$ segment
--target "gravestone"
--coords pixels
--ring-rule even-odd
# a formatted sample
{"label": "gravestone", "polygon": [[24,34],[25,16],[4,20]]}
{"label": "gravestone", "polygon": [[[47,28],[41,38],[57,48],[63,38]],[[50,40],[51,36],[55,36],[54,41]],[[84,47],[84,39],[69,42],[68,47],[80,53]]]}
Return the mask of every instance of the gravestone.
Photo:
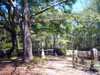
{"label": "gravestone", "polygon": [[91,51],[91,62],[90,69],[92,70],[96,69],[95,65],[99,64],[98,57],[98,50],[96,48],[92,48]]}
{"label": "gravestone", "polygon": [[41,55],[44,60],[46,58],[45,53],[43,47],[42,50]]}

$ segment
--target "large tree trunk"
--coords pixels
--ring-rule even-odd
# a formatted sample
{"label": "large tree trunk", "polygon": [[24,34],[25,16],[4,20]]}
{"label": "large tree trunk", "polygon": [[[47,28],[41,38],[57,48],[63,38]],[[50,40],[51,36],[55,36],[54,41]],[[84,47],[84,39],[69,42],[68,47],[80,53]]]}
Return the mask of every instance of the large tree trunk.
{"label": "large tree trunk", "polygon": [[24,33],[24,57],[25,61],[28,60],[29,61],[33,59],[32,48],[32,43],[30,31],[28,26],[26,22],[25,24]]}
{"label": "large tree trunk", "polygon": [[12,53],[16,48],[17,44],[16,36],[16,32],[14,31],[10,33],[12,34],[11,35],[12,47],[8,52],[7,54],[9,59],[10,58]]}
{"label": "large tree trunk", "polygon": [[28,1],[26,0],[24,0],[24,9],[23,14],[24,18],[22,19],[24,19],[22,23],[23,27],[22,25],[23,29],[23,34],[24,42],[23,40],[24,44],[23,43],[24,46],[24,61],[27,62],[28,62],[33,59],[32,48],[32,42],[30,30],[30,12],[28,4]]}

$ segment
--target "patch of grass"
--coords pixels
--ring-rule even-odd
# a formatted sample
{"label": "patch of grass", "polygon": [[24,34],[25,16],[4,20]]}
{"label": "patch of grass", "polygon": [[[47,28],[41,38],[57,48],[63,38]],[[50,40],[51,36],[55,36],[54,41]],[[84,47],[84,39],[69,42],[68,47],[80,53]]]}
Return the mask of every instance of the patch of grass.
{"label": "patch of grass", "polygon": [[14,56],[9,59],[14,60],[15,60],[19,57]]}
{"label": "patch of grass", "polygon": [[43,59],[40,57],[34,57],[32,61],[33,64],[46,64],[47,60],[46,58],[44,59]]}

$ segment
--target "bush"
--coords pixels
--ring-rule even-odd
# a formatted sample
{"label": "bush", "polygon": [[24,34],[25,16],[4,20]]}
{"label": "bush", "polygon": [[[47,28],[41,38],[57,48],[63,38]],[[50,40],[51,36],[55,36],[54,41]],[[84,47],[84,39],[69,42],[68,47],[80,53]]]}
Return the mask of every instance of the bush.
{"label": "bush", "polygon": [[12,45],[13,44],[4,42],[1,47],[3,49],[8,49],[12,47]]}
{"label": "bush", "polygon": [[61,48],[55,48],[54,50],[57,54],[58,55],[62,56],[60,55],[66,55],[66,50]]}

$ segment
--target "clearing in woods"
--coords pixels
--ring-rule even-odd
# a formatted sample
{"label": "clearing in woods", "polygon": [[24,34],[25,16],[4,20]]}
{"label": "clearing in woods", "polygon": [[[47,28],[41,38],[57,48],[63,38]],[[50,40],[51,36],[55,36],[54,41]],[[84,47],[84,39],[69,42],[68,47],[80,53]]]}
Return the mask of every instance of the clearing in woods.
{"label": "clearing in woods", "polygon": [[[13,63],[9,63],[3,64],[5,63],[0,63],[0,75],[90,75],[92,74],[91,73],[83,71],[80,69],[73,68],[72,65],[71,58],[63,57],[48,57],[47,60],[48,58],[48,62],[44,64],[38,64],[32,65],[34,64],[30,64],[24,65],[26,64],[14,65]],[[97,74],[93,74],[91,75],[96,75]]]}

